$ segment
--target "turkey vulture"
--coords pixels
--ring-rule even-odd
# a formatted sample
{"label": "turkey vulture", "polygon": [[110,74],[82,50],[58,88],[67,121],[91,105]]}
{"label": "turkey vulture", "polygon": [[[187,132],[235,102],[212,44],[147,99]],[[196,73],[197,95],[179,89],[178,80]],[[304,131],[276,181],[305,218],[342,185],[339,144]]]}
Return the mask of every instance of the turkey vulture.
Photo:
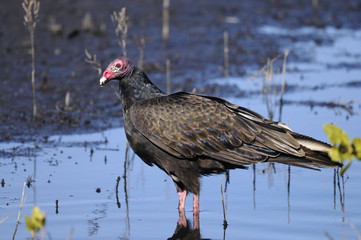
{"label": "turkey vulture", "polygon": [[294,132],[282,123],[269,120],[257,113],[217,97],[181,92],[167,95],[151,82],[143,70],[133,65],[126,57],[120,57],[109,63],[100,80],[101,87],[111,80],[118,80],[121,99],[126,136],[132,149],[144,162],[151,166],[156,165],[168,174],[174,182],[179,196],[179,209],[184,211],[185,199],[187,192],[193,193],[193,214],[199,215],[199,199],[200,187],[199,176],[204,175],[223,172],[228,169],[243,168],[247,165],[263,162],[277,162],[297,166],[311,168],[338,168],[338,163],[332,162],[327,153],[330,148],[328,144]]}

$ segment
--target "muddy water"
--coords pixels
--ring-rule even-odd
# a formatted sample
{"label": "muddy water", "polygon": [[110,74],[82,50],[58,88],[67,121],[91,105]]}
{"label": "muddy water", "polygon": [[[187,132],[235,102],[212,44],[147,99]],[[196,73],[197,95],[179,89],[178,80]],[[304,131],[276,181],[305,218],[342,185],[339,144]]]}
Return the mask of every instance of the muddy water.
{"label": "muddy water", "polygon": [[[72,232],[72,239],[164,239],[172,237],[175,232],[178,218],[177,195],[170,178],[157,168],[147,166],[130,150],[126,154],[126,142],[123,128],[117,128],[91,134],[51,136],[43,141],[24,143],[13,142],[1,143],[0,177],[5,182],[0,188],[0,218],[11,216],[0,224],[0,239],[9,239],[13,235],[24,181],[30,184],[25,189],[26,199],[16,237],[21,240],[30,237],[24,222],[24,215],[30,215],[33,206],[37,205],[46,213],[47,221],[46,230],[50,239],[66,239]],[[235,170],[230,172],[230,182],[224,195],[228,227],[224,231],[220,187],[220,179],[225,189],[225,175],[217,175],[203,178],[200,205],[200,232],[192,231],[191,197],[187,197],[186,214],[190,228],[182,231],[193,239],[201,238],[218,239],[326,239],[325,232],[335,239],[344,239],[345,232],[350,240],[357,238],[351,223],[361,230],[361,163],[355,162],[343,180],[332,170],[316,171],[282,165],[259,164],[248,170]],[[334,122],[348,132],[351,137],[361,136],[360,126],[361,118],[360,98],[361,94],[361,72],[359,66],[361,55],[360,45],[361,33],[347,30],[305,28],[295,32],[300,37],[305,34],[327,35],[335,40],[328,46],[319,46],[313,42],[284,46],[291,51],[299,51],[312,57],[310,62],[290,62],[286,79],[288,87],[285,92],[282,118],[292,129],[325,141],[326,137],[322,130],[322,125],[327,122]],[[215,85],[236,87],[240,90],[258,92],[261,87],[261,81],[230,77],[212,80]],[[246,98],[223,96],[230,101],[268,115],[262,95],[254,94]],[[286,30],[264,26],[258,30],[264,34],[284,35]],[[276,110],[275,118],[279,117]]]}

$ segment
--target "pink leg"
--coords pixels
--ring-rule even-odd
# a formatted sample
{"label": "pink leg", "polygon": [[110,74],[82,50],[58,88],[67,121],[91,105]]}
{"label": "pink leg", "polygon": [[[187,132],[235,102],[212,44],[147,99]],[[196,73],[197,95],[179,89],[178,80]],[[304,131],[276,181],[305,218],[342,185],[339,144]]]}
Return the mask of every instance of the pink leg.
{"label": "pink leg", "polygon": [[179,212],[179,216],[178,225],[180,225],[184,227],[187,227],[187,222],[185,214],[185,203],[187,192],[185,189],[184,191],[180,192],[178,192],[179,200],[179,207],[178,205]]}
{"label": "pink leg", "polygon": [[178,208],[181,210],[182,208],[184,211],[185,206],[185,202],[187,193],[187,191],[185,190],[181,192],[178,192],[179,200],[179,204]]}
{"label": "pink leg", "polygon": [[199,195],[197,194],[193,194],[193,229],[199,229]]}
{"label": "pink leg", "polygon": [[179,209],[179,216],[178,225],[185,227],[187,227],[187,221],[186,219],[184,207],[183,209]]}

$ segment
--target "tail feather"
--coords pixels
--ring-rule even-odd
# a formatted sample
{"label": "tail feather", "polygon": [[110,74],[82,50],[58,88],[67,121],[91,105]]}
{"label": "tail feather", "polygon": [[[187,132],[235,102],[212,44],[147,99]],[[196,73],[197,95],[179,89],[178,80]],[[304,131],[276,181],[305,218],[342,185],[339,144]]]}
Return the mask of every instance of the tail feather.
{"label": "tail feather", "polygon": [[332,146],[324,142],[320,141],[308,136],[303,135],[293,132],[291,132],[291,135],[298,141],[300,145],[314,151],[323,152],[327,153],[331,148]]}
{"label": "tail feather", "polygon": [[269,162],[276,162],[290,165],[308,168],[334,168],[334,169],[342,166],[342,164],[337,162],[332,161],[330,157],[328,156],[327,152],[319,151],[315,151],[308,148],[304,146],[301,146],[305,153],[305,157],[297,157],[284,154],[282,154],[279,156],[275,158],[271,158],[270,157]]}

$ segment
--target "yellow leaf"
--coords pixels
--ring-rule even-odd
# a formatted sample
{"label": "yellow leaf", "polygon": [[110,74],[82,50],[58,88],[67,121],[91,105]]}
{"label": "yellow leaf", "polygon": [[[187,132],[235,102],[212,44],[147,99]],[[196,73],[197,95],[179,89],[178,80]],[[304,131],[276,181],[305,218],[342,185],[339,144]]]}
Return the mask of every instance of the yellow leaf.
{"label": "yellow leaf", "polygon": [[38,230],[36,230],[35,226],[34,226],[32,221],[31,218],[30,218],[27,216],[25,216],[25,220],[26,226],[27,228],[34,238],[36,238]]}
{"label": "yellow leaf", "polygon": [[35,227],[39,229],[43,228],[45,223],[45,213],[41,212],[39,208],[40,207],[34,207],[33,209],[32,216],[32,218],[31,216],[33,222],[34,222]]}
{"label": "yellow leaf", "polygon": [[353,150],[351,145],[341,145],[338,147],[340,154],[341,160],[351,159],[350,160],[353,158],[353,153],[352,155]]}
{"label": "yellow leaf", "polygon": [[344,172],[349,168],[352,162],[352,158],[351,160],[349,160],[348,164],[345,166],[343,166],[340,172],[340,175],[343,176]]}
{"label": "yellow leaf", "polygon": [[341,156],[338,148],[334,146],[335,147],[333,147],[329,150],[328,154],[330,157],[332,161],[336,162],[340,162],[344,159],[341,159]]}
{"label": "yellow leaf", "polygon": [[354,138],[353,140],[353,144],[355,151],[355,155],[357,159],[361,160],[361,139],[359,138]]}
{"label": "yellow leaf", "polygon": [[332,124],[324,124],[323,128],[328,137],[330,142],[334,145],[339,144],[341,142],[340,135],[340,129],[336,126]]}
{"label": "yellow leaf", "polygon": [[343,145],[348,146],[346,147],[351,146],[351,143],[349,138],[345,131],[344,132],[341,128],[340,130],[340,134],[339,132],[341,139],[341,143],[339,144]]}
{"label": "yellow leaf", "polygon": [[34,207],[32,213],[31,217],[25,216],[25,221],[27,229],[28,229],[34,238],[37,236],[38,231],[44,227],[45,223],[45,213],[40,211],[41,210],[37,207]]}
{"label": "yellow leaf", "polygon": [[350,141],[348,135],[341,129],[335,125],[333,124],[324,124],[323,128],[328,137],[330,141],[333,145],[339,144],[346,145],[350,145]]}

